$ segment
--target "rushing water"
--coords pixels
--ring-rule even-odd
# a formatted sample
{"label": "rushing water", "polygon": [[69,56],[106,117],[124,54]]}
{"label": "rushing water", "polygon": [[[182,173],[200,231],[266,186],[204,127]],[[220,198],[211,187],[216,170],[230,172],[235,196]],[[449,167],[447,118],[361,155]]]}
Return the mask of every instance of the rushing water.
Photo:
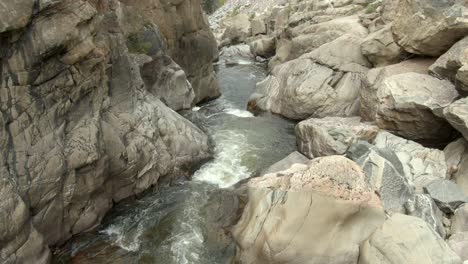
{"label": "rushing water", "polygon": [[235,247],[227,228],[237,221],[239,204],[235,191],[230,187],[239,181],[257,174],[262,170],[294,151],[294,124],[275,116],[267,115],[255,117],[245,110],[247,101],[257,82],[265,78],[265,70],[262,64],[244,63],[229,68],[221,64],[217,70],[223,96],[183,114],[208,133],[214,145],[214,159],[204,165],[194,173],[192,181],[180,182],[152,191],[135,201],[128,201],[118,205],[105,219],[100,230],[77,237],[55,252],[54,263],[145,263],[168,264],[226,264],[235,253]]}

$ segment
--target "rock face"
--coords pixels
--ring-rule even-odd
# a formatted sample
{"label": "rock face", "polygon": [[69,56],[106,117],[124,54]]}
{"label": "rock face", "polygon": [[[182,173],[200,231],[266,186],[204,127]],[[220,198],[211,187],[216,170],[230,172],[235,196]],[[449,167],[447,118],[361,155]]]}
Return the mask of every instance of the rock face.
{"label": "rock face", "polygon": [[269,111],[289,118],[298,120],[310,117],[340,116],[347,117],[356,115],[359,107],[358,97],[362,79],[369,63],[362,55],[360,47],[360,40],[352,35],[346,35],[299,58],[277,66],[268,78],[257,84],[256,92],[251,97],[249,101],[249,110],[254,112],[261,111]]}
{"label": "rock face", "polygon": [[437,235],[424,221],[418,218],[399,214],[395,214],[389,219],[366,241],[361,249],[359,264],[379,264],[402,263],[414,264],[425,263],[437,263],[458,264],[462,263],[460,259],[449,247],[444,240]]}
{"label": "rock face", "polygon": [[363,84],[360,90],[360,115],[367,121],[374,121],[376,117],[379,101],[378,92],[386,78],[395,75],[409,72],[413,72],[427,75],[429,66],[435,61],[432,59],[410,59],[412,60],[407,60],[400,63],[384,67],[375,68],[370,70],[369,71],[364,79]]}
{"label": "rock face", "polygon": [[383,149],[387,149],[392,151],[396,154],[403,166],[404,173],[407,179],[415,185],[417,192],[421,193],[423,192],[423,188],[435,180],[441,179],[445,179],[447,170],[447,165],[446,165],[444,152],[434,149],[426,148],[415,142],[398,137],[387,132],[380,132],[377,136],[374,142],[376,147]]}
{"label": "rock face", "polygon": [[[289,169],[278,174],[270,174],[252,180],[248,183],[249,191],[249,201],[239,222],[233,229],[233,234],[239,246],[237,261],[248,264],[259,263],[290,263],[294,264],[315,263],[357,263],[359,252],[359,246],[384,220],[384,216],[379,199],[366,183],[363,173],[357,164],[341,156],[332,156],[313,160],[306,165],[295,165]],[[310,243],[312,238],[321,243]]]}
{"label": "rock face", "polygon": [[114,203],[157,184],[159,177],[184,174],[209,156],[207,135],[167,106],[177,109],[190,107],[193,103],[215,95],[217,88],[211,63],[216,54],[216,44],[203,17],[199,0],[172,1],[160,0],[128,1],[66,1],[42,1],[32,12],[25,1],[2,1],[0,11],[15,9],[15,21],[11,22],[8,16],[0,17],[0,77],[0,221],[0,263],[46,263],[49,257],[48,245],[62,242],[71,236],[95,227]]}
{"label": "rock face", "polygon": [[371,142],[374,140],[378,132],[378,128],[372,125],[361,123],[359,117],[342,118],[336,117],[328,117],[321,119],[312,118],[301,122],[296,126],[296,143],[299,151],[310,158],[334,155],[341,155],[345,154],[351,144],[352,144],[359,140],[365,140]]}
{"label": "rock face", "polygon": [[440,78],[447,79],[456,84],[457,88],[461,90],[468,91],[468,79],[464,78],[465,77],[464,72],[468,63],[468,37],[465,37],[450,48],[446,53],[439,57],[435,63],[429,68],[430,72]]}
{"label": "rock face", "polygon": [[382,83],[378,91],[379,104],[376,119],[377,123],[380,128],[388,130],[396,134],[412,140],[421,141],[440,142],[446,140],[452,139],[452,128],[442,117],[443,108],[451,104],[458,95],[453,84],[447,81],[443,81],[427,75],[412,73],[405,73],[388,77]]}
{"label": "rock face", "polygon": [[427,0],[400,0],[396,11],[392,29],[397,42],[402,47],[407,51],[411,53],[433,56],[437,56],[442,54],[446,51],[457,41],[468,34],[468,8],[464,0],[441,1]]}
{"label": "rock face", "polygon": [[361,44],[362,52],[372,63],[375,67],[379,67],[388,65],[396,63],[403,59],[406,55],[403,49],[397,45],[394,41],[393,36],[391,30],[391,23],[380,30],[374,32],[365,38]]}
{"label": "rock face", "polygon": [[468,202],[468,196],[464,194],[464,193],[456,184],[449,180],[444,179],[440,179],[434,181],[425,187],[425,191],[433,198],[441,210],[447,213],[452,213],[459,207],[464,204]]}

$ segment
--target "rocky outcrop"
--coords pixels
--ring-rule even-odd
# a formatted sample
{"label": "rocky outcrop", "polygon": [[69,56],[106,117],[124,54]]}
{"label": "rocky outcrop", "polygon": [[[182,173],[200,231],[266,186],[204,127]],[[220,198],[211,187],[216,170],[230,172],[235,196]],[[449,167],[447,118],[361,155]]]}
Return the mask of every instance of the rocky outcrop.
{"label": "rocky outcrop", "polygon": [[367,121],[374,121],[376,117],[377,111],[379,104],[379,99],[378,95],[384,81],[387,78],[394,75],[411,72],[423,74],[427,74],[429,66],[435,61],[432,59],[410,59],[412,60],[407,60],[400,63],[384,67],[375,68],[370,70],[369,71],[364,79],[363,84],[360,90],[360,115]]}
{"label": "rocky outcrop", "polygon": [[403,59],[407,55],[402,48],[395,43],[393,37],[391,30],[391,23],[383,28],[367,36],[363,41],[361,45],[362,52],[372,63],[375,67],[379,67],[386,66],[392,64],[397,63]]}
{"label": "rocky outcrop", "polygon": [[365,140],[371,142],[374,140],[378,132],[378,127],[369,124],[361,123],[359,117],[342,118],[338,117],[325,117],[327,118],[317,119],[313,118],[301,122],[295,127],[296,135],[296,144],[299,151],[310,158],[334,155],[341,155],[345,154],[349,147],[358,140]]}
{"label": "rocky outcrop", "polygon": [[113,203],[141,192],[158,183],[158,179],[186,173],[209,157],[208,138],[201,130],[172,110],[191,107],[195,102],[217,95],[217,88],[211,63],[216,55],[216,45],[201,11],[200,2],[196,0],[172,1],[159,0],[133,1],[99,1],[66,0],[62,1],[39,1],[33,12],[27,7],[27,1],[3,1],[0,10],[15,10],[16,17],[14,23],[1,18],[0,85],[0,210],[1,214],[0,233],[0,263],[46,263],[48,258],[48,246],[62,242],[71,236],[96,227]]}
{"label": "rocky outcrop", "polygon": [[447,79],[454,83],[459,90],[468,91],[468,79],[465,78],[465,72],[468,65],[468,37],[466,37],[454,45],[444,54],[437,59],[437,60],[429,69],[432,74],[442,79]]}
{"label": "rocky outcrop", "polygon": [[415,142],[398,137],[387,132],[380,132],[377,136],[374,142],[376,147],[393,151],[397,156],[402,164],[405,177],[416,187],[416,192],[423,193],[423,188],[435,180],[446,178],[447,166],[445,160],[444,152],[436,149],[426,148]]}
{"label": "rocky outcrop", "polygon": [[414,264],[425,263],[437,263],[458,264],[462,263],[460,259],[450,248],[445,241],[436,234],[425,222],[418,218],[399,214],[395,214],[384,223],[364,244],[361,250],[359,264],[379,264],[402,263]]}
{"label": "rocky outcrop", "polygon": [[411,53],[433,56],[439,56],[449,49],[452,45],[460,39],[468,34],[468,8],[465,2],[457,0],[453,1],[413,0],[415,1],[404,0],[400,0],[396,10],[392,28],[397,43],[407,51]]}
{"label": "rocky outcrop", "polygon": [[428,141],[432,143],[451,140],[453,135],[451,126],[443,118],[443,108],[449,105],[457,98],[458,94],[453,84],[447,81],[443,81],[430,76],[416,73],[405,73],[388,77],[382,82],[378,92],[379,104],[376,117],[377,125],[382,128],[409,139],[423,142]]}
{"label": "rocky outcrop", "polygon": [[280,65],[274,68],[272,74],[263,81],[257,84],[256,92],[251,96],[248,107],[252,112],[267,111],[282,115],[288,118],[299,120],[311,117],[340,116],[345,117],[354,116],[358,113],[359,103],[358,97],[362,79],[369,63],[362,55],[360,47],[360,39],[352,35],[345,35],[299,58]]}
{"label": "rocky outcrop", "polygon": [[[239,248],[237,259],[241,263],[275,263],[279,262],[296,264],[313,263],[357,263],[359,255],[359,246],[383,222],[385,217],[378,197],[369,187],[365,181],[365,177],[358,165],[342,156],[332,156],[313,160],[305,165],[295,165],[289,169],[278,174],[270,174],[252,180],[248,183],[249,201],[239,222],[232,231]],[[311,243],[311,238],[320,243]]]}

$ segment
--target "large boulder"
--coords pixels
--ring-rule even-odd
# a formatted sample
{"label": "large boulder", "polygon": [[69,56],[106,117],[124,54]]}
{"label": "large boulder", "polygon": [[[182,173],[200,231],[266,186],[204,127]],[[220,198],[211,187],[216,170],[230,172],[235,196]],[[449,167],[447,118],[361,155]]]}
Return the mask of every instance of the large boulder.
{"label": "large boulder", "polygon": [[[357,263],[359,256],[359,247],[364,240],[382,224],[385,218],[379,199],[366,183],[364,175],[357,164],[341,156],[331,156],[313,160],[305,165],[295,165],[288,170],[275,174],[270,174],[252,180],[248,183],[249,201],[239,222],[232,230],[233,236],[237,242],[238,248],[236,259],[242,264],[283,263],[299,264],[312,263],[318,264],[323,263]],[[319,242],[311,244],[311,238]]]}
{"label": "large boulder", "polygon": [[449,49],[452,45],[460,39],[468,34],[468,8],[465,1],[461,0],[444,1],[424,0],[400,0],[395,15],[392,28],[394,36],[398,44],[406,50],[411,53],[433,56],[439,56]]}
{"label": "large boulder", "polygon": [[448,168],[448,176],[463,190],[466,195],[468,195],[468,142],[463,138],[462,138],[448,145],[444,150],[445,155]]}
{"label": "large boulder", "polygon": [[462,263],[461,259],[452,251],[445,241],[441,238],[422,220],[415,217],[399,214],[395,214],[384,223],[362,246],[359,260],[359,264],[382,264],[405,263],[409,264],[430,263],[458,264]]}
{"label": "large boulder", "polygon": [[447,121],[464,136],[465,139],[468,139],[468,98],[464,98],[459,100],[458,100],[451,104],[446,108],[444,110],[444,115]]}
{"label": "large boulder", "polygon": [[464,232],[468,232],[468,204],[465,204],[465,205],[459,208],[455,211],[453,216],[452,219],[452,223],[451,230],[452,234],[462,233]]}
{"label": "large boulder", "polygon": [[349,147],[358,140],[365,140],[371,142],[374,140],[378,132],[378,128],[373,125],[362,123],[359,117],[339,118],[341,117],[325,117],[327,118],[318,119],[312,118],[301,122],[295,127],[296,135],[296,142],[298,150],[309,158],[334,155],[341,155],[345,154]]}
{"label": "large boulder", "polygon": [[413,198],[409,199],[404,205],[406,210],[405,209],[405,214],[413,216],[420,218],[426,222],[431,228],[439,234],[441,238],[445,238],[447,234],[447,231],[444,225],[445,214],[439,209],[433,199],[429,195],[425,194],[416,194]]}
{"label": "large boulder", "polygon": [[305,164],[307,163],[311,160],[299,152],[295,151],[283,159],[277,162],[269,167],[261,173],[263,175],[280,172],[288,169],[294,165],[295,164]]}
{"label": "large boulder", "polygon": [[414,184],[418,193],[423,193],[423,188],[435,180],[441,179],[445,179],[447,170],[444,152],[436,149],[427,148],[415,142],[404,139],[387,132],[380,132],[374,141],[375,146],[379,148],[388,149],[395,152],[403,166],[404,174],[410,182]]}
{"label": "large boulder", "polygon": [[436,76],[442,79],[447,79],[456,84],[457,88],[461,90],[468,91],[468,79],[464,78],[464,67],[468,66],[468,37],[466,37],[459,41],[449,49],[446,53],[439,57],[435,63],[429,68],[430,72]]}
{"label": "large boulder", "polygon": [[468,260],[468,251],[466,250],[468,247],[468,232],[463,232],[465,233],[458,233],[451,236],[448,241],[448,244],[450,247],[461,259],[465,264]]}
{"label": "large boulder", "polygon": [[223,22],[223,26],[226,28],[223,34],[222,39],[226,41],[230,44],[237,44],[241,42],[245,41],[246,38],[251,36],[252,32],[250,19],[248,15],[244,13],[240,13],[234,16],[226,18]]}
{"label": "large boulder", "polygon": [[447,81],[437,79],[428,75],[413,73],[405,73],[391,76],[385,79],[378,90],[379,105],[376,117],[377,124],[380,128],[388,130],[396,134],[412,140],[431,143],[442,142],[452,139],[453,135],[453,129],[446,121],[443,117],[443,108],[451,104],[458,95],[453,84]]}
{"label": "large boulder", "polygon": [[393,37],[391,30],[391,23],[383,28],[367,36],[363,41],[361,45],[362,52],[372,63],[375,67],[379,67],[397,63],[403,59],[407,55],[402,48],[395,43]]}
{"label": "large boulder", "polygon": [[367,70],[368,63],[361,53],[359,39],[352,35],[347,35],[295,60],[276,66],[270,75],[263,81],[257,84],[256,92],[251,97],[249,101],[249,110],[254,112],[261,111],[269,111],[293,119],[299,120],[312,117],[341,116],[345,117],[357,115],[359,104],[358,97],[362,79],[364,74]]}
{"label": "large boulder", "polygon": [[400,63],[384,67],[376,68],[369,70],[364,80],[363,85],[360,90],[360,115],[367,121],[374,121],[376,116],[379,103],[378,92],[382,86],[382,82],[388,77],[395,75],[409,72],[413,72],[423,74],[428,74],[428,67],[435,61],[432,59],[426,59],[418,58],[416,59],[407,60]]}
{"label": "large boulder", "polygon": [[268,58],[274,55],[275,54],[276,46],[276,41],[274,37],[267,37],[265,36],[253,41],[249,43],[250,49],[251,52],[256,56],[260,56],[264,58]]}

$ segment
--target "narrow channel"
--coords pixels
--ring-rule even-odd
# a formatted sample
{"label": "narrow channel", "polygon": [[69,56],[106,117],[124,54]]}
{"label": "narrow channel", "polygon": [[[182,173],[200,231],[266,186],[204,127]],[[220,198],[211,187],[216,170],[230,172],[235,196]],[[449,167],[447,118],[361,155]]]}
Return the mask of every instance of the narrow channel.
{"label": "narrow channel", "polygon": [[106,217],[101,227],[96,231],[79,236],[55,251],[54,263],[140,263],[173,264],[226,264],[235,253],[235,246],[229,234],[228,227],[236,222],[238,215],[239,200],[232,186],[244,179],[257,175],[269,166],[280,160],[295,150],[294,123],[269,114],[255,116],[245,110],[247,102],[257,83],[266,77],[266,66],[250,59],[244,58],[233,65],[225,66],[224,59],[222,56],[216,68],[222,94],[221,97],[184,113],[184,115],[208,133],[213,143],[214,158],[196,171],[190,181],[180,181],[150,192],[136,200],[124,202],[116,206]]}

